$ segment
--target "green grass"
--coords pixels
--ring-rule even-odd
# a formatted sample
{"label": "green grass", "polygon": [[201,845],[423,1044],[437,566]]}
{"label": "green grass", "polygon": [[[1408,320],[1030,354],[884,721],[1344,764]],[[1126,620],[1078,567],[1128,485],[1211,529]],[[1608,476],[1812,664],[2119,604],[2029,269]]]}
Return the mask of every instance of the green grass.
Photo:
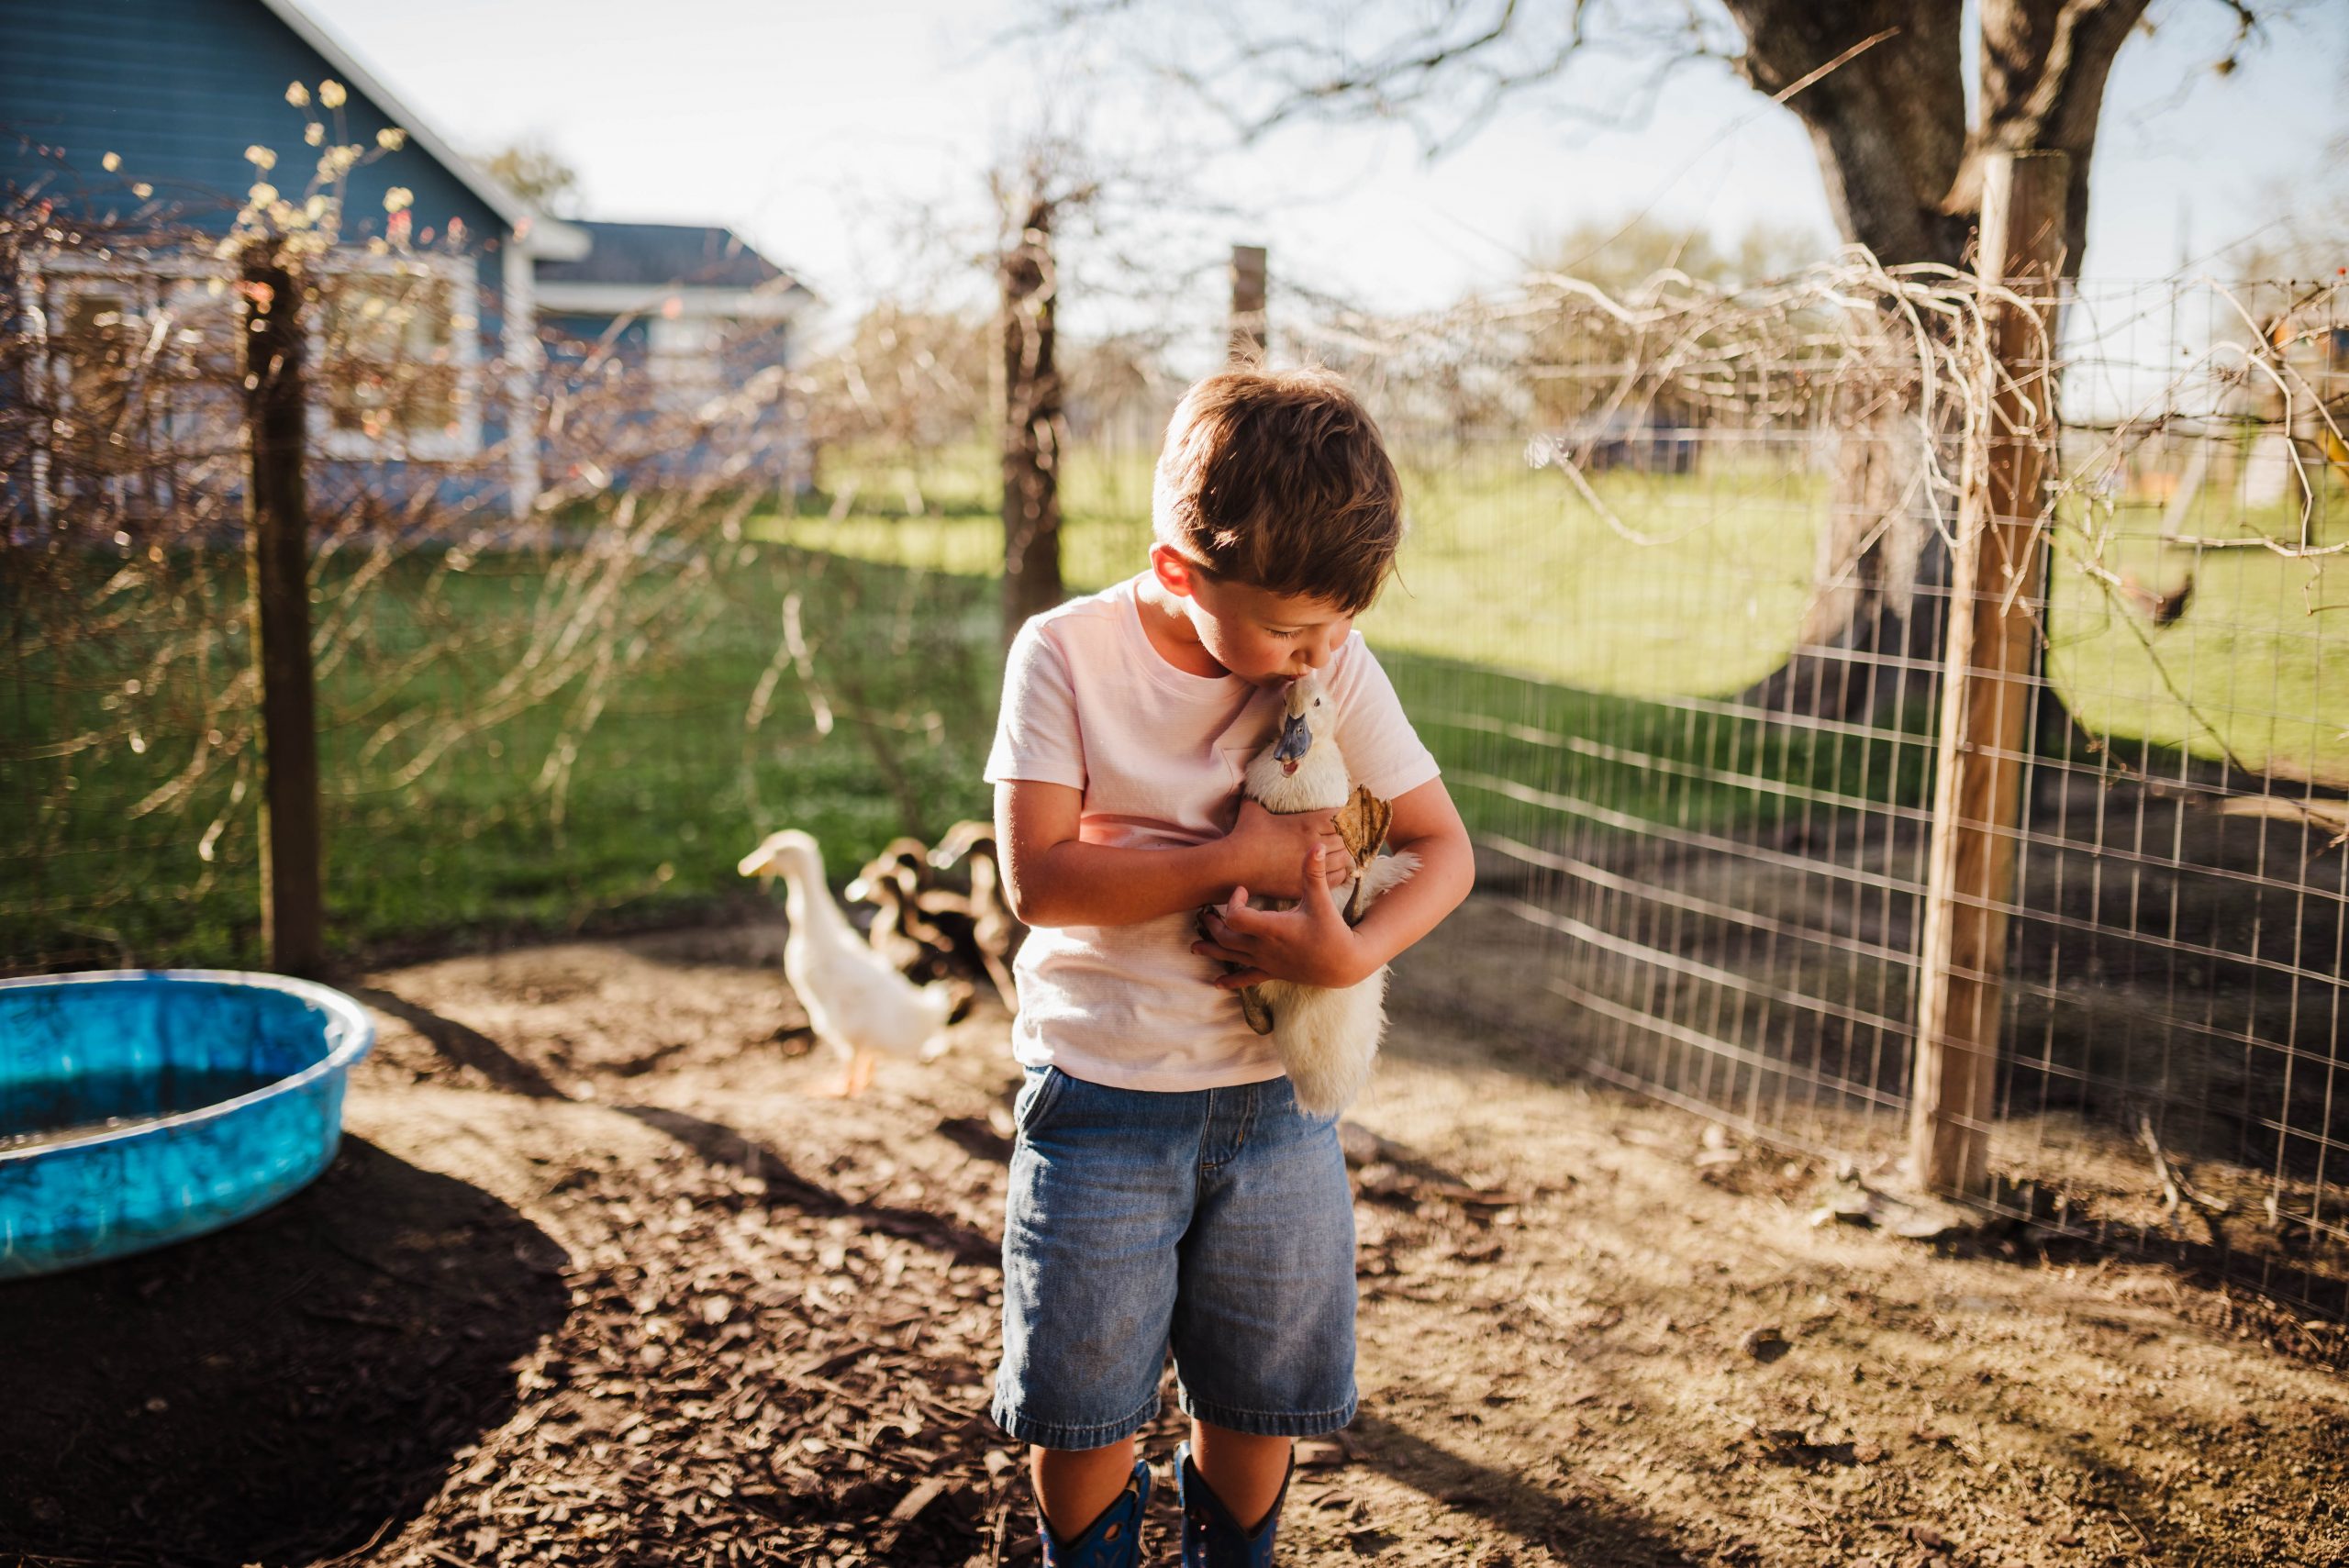
{"label": "green grass", "polygon": [[1648,823],[1702,839],[1825,825],[1839,809],[1893,806],[1918,812],[1928,801],[1932,745],[1920,724],[1859,733],[1757,717],[1698,699],[1656,699],[1575,689],[1556,683],[1389,649],[1381,658],[1415,727],[1443,765],[1451,793],[1471,829],[1539,848],[1554,843],[1562,822],[1570,819],[1585,846],[1628,840]]}
{"label": "green grass", "polygon": [[[1475,828],[1537,840],[1563,798],[1601,823],[1625,817],[1714,831],[1800,817],[1803,799],[1921,800],[1927,751],[1909,739],[1858,739],[1717,712],[1684,698],[1727,696],[1748,687],[1782,663],[1809,588],[1813,538],[1826,497],[1820,478],[1735,467],[1696,479],[1609,473],[1595,481],[1612,519],[1597,515],[1553,474],[1527,471],[1518,451],[1476,448],[1403,454],[1411,527],[1397,580],[1363,619],[1424,736],[1456,779],[1455,797]],[[999,568],[1000,529],[983,463],[949,459],[918,476],[928,515],[884,512],[905,484],[884,471],[856,476],[861,511],[831,520],[818,497],[798,515],[753,518],[753,537],[931,573],[992,574]],[[1150,539],[1148,457],[1077,452],[1064,476],[1063,566],[1072,591],[1095,589],[1141,569]],[[1757,793],[1749,776],[1785,787]]]}
{"label": "green grass", "polygon": [[[1726,695],[1746,688],[1782,662],[1809,589],[1813,537],[1827,500],[1822,480],[1757,467],[1712,472],[1701,480],[1614,473],[1595,482],[1614,519],[1598,516],[1553,473],[1528,471],[1518,451],[1486,445],[1402,455],[1411,528],[1398,577],[1359,624],[1379,646],[1517,673],[1595,691],[1634,695]],[[861,510],[832,521],[819,495],[796,516],[759,516],[749,525],[752,537],[928,572],[995,574],[1002,546],[989,468],[960,450],[944,455],[918,477],[927,516],[888,510],[904,484],[885,462],[855,476]],[[1073,591],[1098,588],[1142,569],[1150,541],[1148,454],[1073,453],[1063,481],[1063,573]]]}
{"label": "green grass", "polygon": [[1528,471],[1513,453],[1478,452],[1455,464],[1415,469],[1407,477],[1412,529],[1400,558],[1400,576],[1361,623],[1364,635],[1383,648],[1514,673],[1598,693],[1633,696],[1724,696],[1749,687],[1783,663],[1809,590],[1813,539],[1827,499],[1818,479],[1734,468],[1695,479],[1615,473],[1597,475],[1593,484],[1613,517],[1603,518],[1551,473]]}
{"label": "green grass", "polygon": [[[882,462],[856,474],[855,505],[835,521],[822,495],[796,514],[755,516],[702,573],[643,566],[629,588],[630,606],[674,595],[666,620],[616,640],[608,703],[588,726],[575,724],[577,678],[512,717],[466,735],[409,784],[395,778],[419,735],[369,755],[368,740],[389,718],[473,713],[549,592],[542,562],[490,555],[456,573],[438,558],[409,557],[363,593],[368,619],[352,655],[321,677],[329,908],[335,946],[351,954],[458,929],[555,930],[669,917],[743,894],[732,863],[763,833],[787,821],[810,828],[831,851],[836,879],[906,825],[907,795],[928,831],[987,807],[980,777],[998,684],[993,465],[974,447],[926,464],[917,476],[924,515],[898,516],[908,484]],[[1773,826],[1839,801],[1922,803],[1926,749],[1907,733],[1865,739],[1725,713],[1711,700],[1744,688],[1780,662],[1807,593],[1824,481],[1753,467],[1679,479],[1599,475],[1611,523],[1512,452],[1475,449],[1405,454],[1413,527],[1397,582],[1364,621],[1476,827],[1539,842],[1564,799],[1588,822],[1652,821],[1705,833]],[[188,699],[245,660],[240,559],[183,559],[119,602],[137,611],[106,637],[16,656],[0,699],[1,962],[252,962],[259,957],[254,801],[230,758],[178,806],[138,817],[133,806],[188,762],[204,722]],[[2349,611],[2308,609],[2349,601],[2349,560],[2291,562],[2260,550],[2165,551],[2140,514],[2123,513],[2105,563],[2165,585],[2190,563],[2197,594],[2176,626],[2152,629],[2072,563],[2054,576],[2052,672],[2072,709],[2098,732],[2349,780]],[[1140,569],[1149,539],[1147,458],[1077,452],[1065,477],[1065,571],[1073,590],[1100,586]],[[175,628],[162,600],[222,630],[202,682],[183,655],[168,687],[139,695],[140,741],[44,757],[60,739],[117,724],[126,681],[151,675]],[[763,717],[751,723],[753,694],[776,663],[786,596],[797,595],[815,684],[784,660]],[[93,561],[72,594],[100,603],[118,562]],[[347,568],[321,573],[321,605],[344,602]],[[386,673],[439,638],[451,643],[394,683]],[[40,609],[0,594],[0,612],[29,624]],[[559,790],[547,768],[576,741]],[[838,721],[818,734],[819,700]]]}
{"label": "green grass", "polygon": [[[410,784],[395,782],[413,740],[362,760],[376,727],[397,714],[462,715],[482,699],[542,591],[533,562],[489,556],[425,592],[438,562],[412,556],[368,590],[373,618],[357,653],[319,683],[328,908],[334,949],[350,954],[455,929],[555,930],[662,917],[745,893],[733,863],[763,833],[790,822],[815,831],[840,868],[864,858],[906,825],[875,752],[885,746],[930,833],[988,805],[979,775],[998,685],[993,591],[985,583],[752,544],[729,552],[718,577],[685,585],[677,634],[628,644],[606,709],[584,729],[570,723],[582,683],[457,743]],[[259,958],[255,815],[228,762],[180,809],[131,818],[133,804],[189,760],[195,736],[159,722],[128,746],[13,763],[0,800],[0,833],[17,871],[0,899],[0,952],[11,965],[113,961],[247,962]],[[147,668],[155,650],[129,631],[18,673],[0,750],[92,728],[126,670]],[[819,736],[808,689],[787,669],[760,725],[747,725],[751,699],[778,647],[785,595],[794,592],[834,728]],[[462,644],[385,695],[382,673],[444,627],[462,628]],[[225,627],[241,616],[241,562],[180,561],[181,575],[217,578]],[[560,793],[544,772],[568,731],[578,744]],[[679,584],[673,570],[648,569],[634,590],[644,596]],[[242,636],[231,629],[216,653],[223,667],[246,657]],[[319,596],[332,604],[340,587],[329,570]],[[216,815],[222,830],[198,853]]]}
{"label": "green grass", "polygon": [[[1809,592],[1814,541],[1829,499],[1825,477],[1760,465],[1714,465],[1700,478],[1600,473],[1592,484],[1612,516],[1603,518],[1551,473],[1528,470],[1513,450],[1473,447],[1402,453],[1412,528],[1396,582],[1360,624],[1381,648],[1630,697],[1722,696],[1745,689],[1782,663]],[[2154,629],[2080,565],[2089,552],[2083,527],[2067,517],[2051,572],[2051,674],[2068,708],[2090,733],[2349,784],[2349,554],[2296,562],[2259,549],[2184,551],[2156,539],[2155,507],[2125,506],[2099,525],[2112,533],[2098,564],[2166,587],[2192,570],[2196,595],[2176,625]],[[988,469],[974,456],[953,455],[923,482],[946,501],[942,516],[762,518],[753,527],[804,547],[943,572],[993,573],[1000,555]],[[1141,568],[1148,543],[1148,458],[1076,452],[1066,475],[1065,567],[1072,588],[1097,588]],[[2349,488],[2332,476],[2317,500],[2319,545],[2349,539]],[[2241,529],[2286,539],[2298,526],[2288,508],[2240,518]]]}
{"label": "green grass", "polygon": [[[2349,553],[2296,561],[2263,549],[2195,550],[2165,543],[2159,536],[2158,507],[2122,506],[2107,523],[2108,541],[2093,550],[2081,530],[2063,529],[2051,582],[2049,669],[2070,710],[2090,732],[2178,747],[2208,759],[2229,754],[2253,769],[2349,788]],[[2193,595],[2175,624],[2158,628],[2087,567],[2089,563],[2166,591],[2192,576]],[[2349,487],[2332,478],[2319,497],[2314,542],[2321,547],[2349,541]],[[2296,538],[2297,516],[2280,508],[2242,519],[2243,529],[2277,539]]]}

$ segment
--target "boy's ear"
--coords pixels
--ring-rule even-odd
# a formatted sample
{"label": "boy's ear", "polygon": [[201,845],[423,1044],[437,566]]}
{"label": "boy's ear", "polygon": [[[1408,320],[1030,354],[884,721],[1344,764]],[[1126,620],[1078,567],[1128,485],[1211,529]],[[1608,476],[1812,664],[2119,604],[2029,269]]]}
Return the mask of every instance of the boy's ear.
{"label": "boy's ear", "polygon": [[1149,556],[1154,577],[1158,584],[1169,594],[1183,597],[1192,597],[1199,569],[1172,546],[1159,542],[1152,545]]}

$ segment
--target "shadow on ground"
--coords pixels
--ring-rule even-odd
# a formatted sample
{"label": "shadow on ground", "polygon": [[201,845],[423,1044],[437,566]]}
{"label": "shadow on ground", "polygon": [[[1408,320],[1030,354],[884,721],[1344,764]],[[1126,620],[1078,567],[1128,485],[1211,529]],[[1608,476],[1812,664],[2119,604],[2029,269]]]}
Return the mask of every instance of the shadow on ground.
{"label": "shadow on ground", "polygon": [[562,1250],[513,1209],[475,1187],[413,1166],[349,1136],[320,1180],[256,1219],[184,1244],[69,1273],[0,1285],[0,1553],[129,1564],[300,1562],[361,1547],[415,1514],[442,1485],[458,1450],[507,1419],[518,1405],[513,1362],[562,1323],[569,1306]]}
{"label": "shadow on ground", "polygon": [[346,993],[417,1030],[451,1064],[477,1071],[496,1088],[529,1098],[569,1098],[539,1066],[521,1058],[473,1028],[413,1003],[384,987],[346,984]]}
{"label": "shadow on ground", "polygon": [[[1595,1503],[1559,1490],[1554,1478],[1546,1485],[1496,1467],[1476,1457],[1448,1449],[1366,1410],[1348,1429],[1349,1445],[1364,1462],[1437,1502],[1478,1518],[1527,1546],[1548,1551],[1563,1562],[1605,1563],[1613,1568],[1685,1568],[1692,1560],[1673,1543],[1668,1531],[1631,1508],[1611,1503]],[[1387,1542],[1367,1530],[1349,1541],[1359,1553],[1374,1555]]]}
{"label": "shadow on ground", "polygon": [[765,1182],[765,1201],[770,1207],[788,1207],[814,1217],[852,1216],[867,1229],[914,1240],[958,1262],[994,1267],[1001,1254],[1001,1240],[925,1209],[855,1201],[797,1174],[783,1153],[728,1126],[684,1112],[654,1106],[627,1105],[613,1108],[677,1140],[713,1167],[735,1170]]}

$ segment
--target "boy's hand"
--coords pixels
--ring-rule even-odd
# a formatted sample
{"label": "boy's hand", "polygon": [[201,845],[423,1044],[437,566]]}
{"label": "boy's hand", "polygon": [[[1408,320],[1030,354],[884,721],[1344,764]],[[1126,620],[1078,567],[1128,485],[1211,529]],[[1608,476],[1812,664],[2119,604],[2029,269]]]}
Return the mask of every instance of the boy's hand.
{"label": "boy's hand", "polygon": [[1231,859],[1230,880],[1265,896],[1296,900],[1305,892],[1299,870],[1304,854],[1318,845],[1330,851],[1320,876],[1325,889],[1351,881],[1354,868],[1343,839],[1335,829],[1336,810],[1274,814],[1254,801],[1242,799],[1235,825],[1223,842]]}
{"label": "boy's hand", "polygon": [[1236,886],[1228,904],[1202,917],[1208,940],[1193,945],[1193,952],[1241,967],[1213,981],[1219,988],[1232,990],[1275,979],[1327,988],[1350,987],[1375,971],[1353,929],[1347,926],[1332,897],[1326,868],[1338,859],[1316,841],[1308,851],[1297,875],[1304,893],[1296,908],[1264,912],[1247,907],[1248,888]]}

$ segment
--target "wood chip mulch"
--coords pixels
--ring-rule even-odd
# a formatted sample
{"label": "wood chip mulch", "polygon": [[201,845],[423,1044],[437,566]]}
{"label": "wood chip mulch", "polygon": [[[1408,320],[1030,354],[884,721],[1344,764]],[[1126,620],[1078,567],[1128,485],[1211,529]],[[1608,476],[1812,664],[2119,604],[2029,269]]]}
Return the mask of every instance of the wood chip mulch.
{"label": "wood chip mulch", "polygon": [[618,1169],[574,1173],[569,1195],[629,1242],[597,1246],[595,1262],[572,1273],[574,1307],[560,1333],[520,1371],[523,1408],[473,1449],[400,1538],[417,1544],[383,1556],[392,1563],[887,1562],[915,1568],[1019,1560],[1028,1496],[1003,1437],[985,1414],[1000,1299],[993,1240],[966,1232],[890,1234],[859,1213],[811,1214],[771,1199],[762,1178],[682,1161],[648,1198],[639,1173]]}

